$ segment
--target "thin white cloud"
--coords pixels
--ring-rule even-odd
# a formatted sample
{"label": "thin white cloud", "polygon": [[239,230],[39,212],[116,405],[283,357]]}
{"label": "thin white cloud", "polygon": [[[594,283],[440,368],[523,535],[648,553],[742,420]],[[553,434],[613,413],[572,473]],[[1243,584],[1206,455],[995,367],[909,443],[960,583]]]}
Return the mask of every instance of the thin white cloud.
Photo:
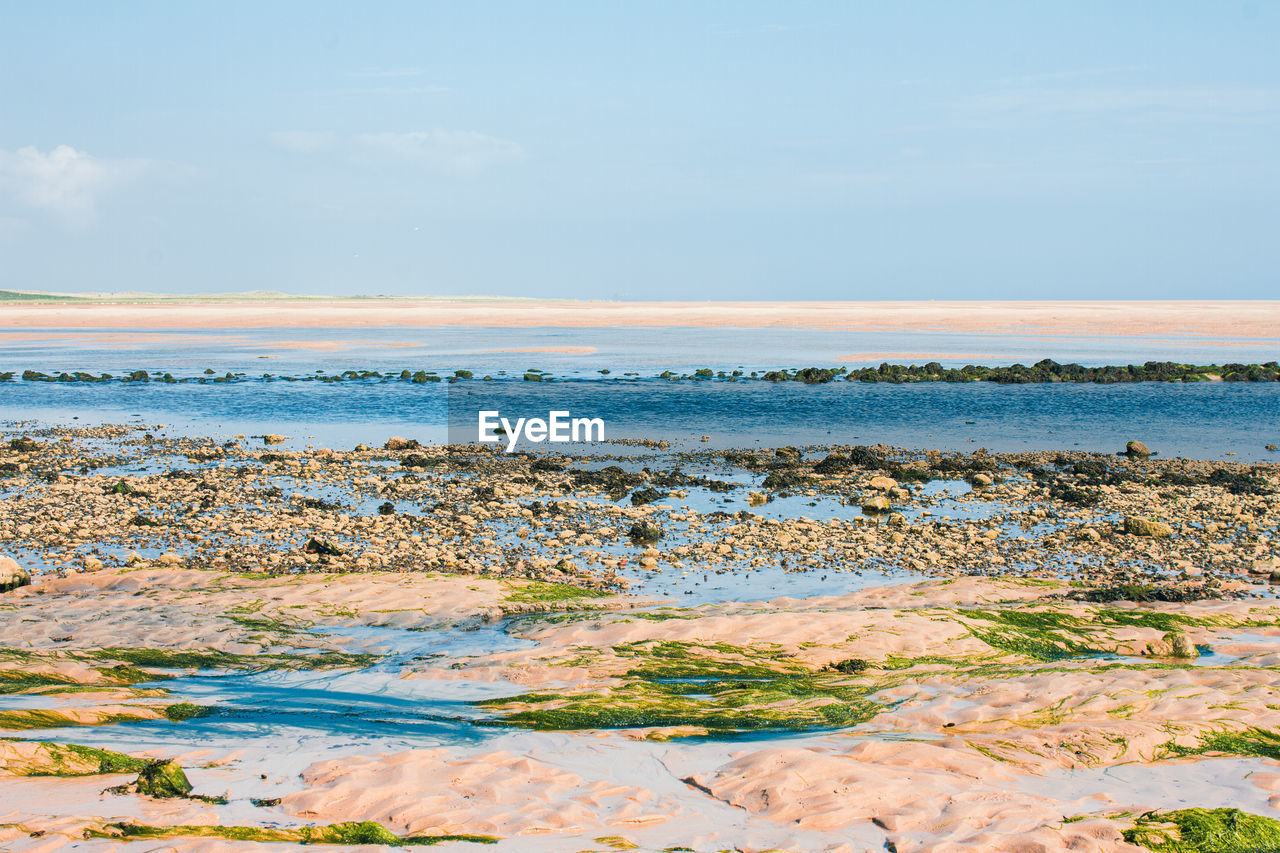
{"label": "thin white cloud", "polygon": [[98,158],[68,145],[60,145],[44,153],[31,145],[12,152],[0,150],[0,194],[11,196],[23,205],[49,211],[74,222],[82,222],[92,218],[98,199],[102,194],[132,177],[141,167],[140,162]]}
{"label": "thin white cloud", "polygon": [[291,152],[307,154],[332,149],[338,141],[337,135],[331,132],[319,132],[294,130],[276,132],[269,134],[270,141],[276,146]]}
{"label": "thin white cloud", "polygon": [[455,174],[474,174],[495,166],[523,161],[528,156],[523,147],[517,143],[473,131],[455,131],[434,130],[402,133],[368,133],[355,136],[353,142],[361,157],[383,162],[396,162],[417,164],[439,172]]}
{"label": "thin white cloud", "polygon": [[1236,87],[1097,87],[1093,88],[1030,88],[989,94],[968,99],[957,105],[961,114],[979,118],[1028,116],[1080,118],[1108,115],[1120,115],[1176,121],[1232,122],[1280,119],[1280,89]]}

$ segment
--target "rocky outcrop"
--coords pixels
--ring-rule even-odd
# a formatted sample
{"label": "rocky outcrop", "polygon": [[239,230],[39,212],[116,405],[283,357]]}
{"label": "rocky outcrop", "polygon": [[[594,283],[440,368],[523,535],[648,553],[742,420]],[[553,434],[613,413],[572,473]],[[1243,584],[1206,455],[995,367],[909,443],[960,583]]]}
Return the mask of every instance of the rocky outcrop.
{"label": "rocky outcrop", "polygon": [[0,556],[0,592],[5,592],[31,583],[30,573],[15,561],[7,556]]}

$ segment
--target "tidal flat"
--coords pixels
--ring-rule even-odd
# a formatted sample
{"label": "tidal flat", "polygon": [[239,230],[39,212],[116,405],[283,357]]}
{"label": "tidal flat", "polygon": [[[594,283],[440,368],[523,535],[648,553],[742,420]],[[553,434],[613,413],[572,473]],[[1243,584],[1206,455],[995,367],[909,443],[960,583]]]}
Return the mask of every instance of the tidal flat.
{"label": "tidal flat", "polygon": [[431,445],[404,438],[349,449],[287,449],[270,436],[173,436],[137,425],[6,429],[0,452],[0,620],[0,845],[16,850],[285,850],[316,845],[437,846],[446,850],[1145,851],[1275,849],[1280,813],[1280,465],[1162,458],[1136,442],[1111,452],[960,453],[861,445],[689,450],[629,444],[588,455],[499,453],[491,447]]}

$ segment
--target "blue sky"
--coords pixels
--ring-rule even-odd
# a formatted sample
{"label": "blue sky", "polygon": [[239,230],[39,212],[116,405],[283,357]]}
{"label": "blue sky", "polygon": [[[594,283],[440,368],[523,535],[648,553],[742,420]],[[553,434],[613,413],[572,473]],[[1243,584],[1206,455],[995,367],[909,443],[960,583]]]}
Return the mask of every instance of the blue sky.
{"label": "blue sky", "polygon": [[0,289],[204,292],[261,289],[330,294],[491,294],[619,299],[755,299],[1276,297],[1280,252],[1280,3],[1274,2],[1078,2],[580,3],[4,3],[0,8]]}

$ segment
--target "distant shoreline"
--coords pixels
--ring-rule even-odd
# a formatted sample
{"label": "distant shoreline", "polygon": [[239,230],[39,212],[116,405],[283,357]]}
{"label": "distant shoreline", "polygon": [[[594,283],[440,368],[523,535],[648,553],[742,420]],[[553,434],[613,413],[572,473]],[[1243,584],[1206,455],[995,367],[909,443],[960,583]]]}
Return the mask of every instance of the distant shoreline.
{"label": "distant shoreline", "polygon": [[200,329],[408,327],[717,328],[802,328],[856,332],[897,331],[1021,334],[1146,336],[1157,335],[1270,340],[1280,338],[1280,300],[1117,301],[781,302],[608,302],[465,298],[271,298],[222,301],[211,298],[188,301],[174,298],[136,303],[39,300],[0,300],[0,329]]}

